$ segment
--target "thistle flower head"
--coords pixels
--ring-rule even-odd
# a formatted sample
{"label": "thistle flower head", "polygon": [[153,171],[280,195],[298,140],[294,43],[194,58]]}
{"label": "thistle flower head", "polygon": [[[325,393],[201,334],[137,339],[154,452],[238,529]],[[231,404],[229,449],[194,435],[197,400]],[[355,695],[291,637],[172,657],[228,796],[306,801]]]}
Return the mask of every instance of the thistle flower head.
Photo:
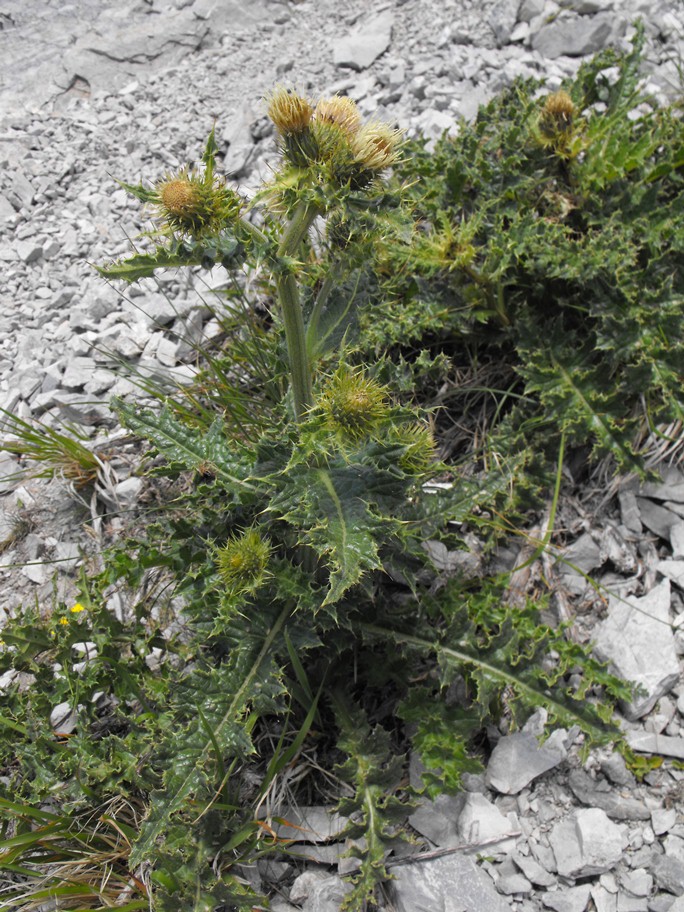
{"label": "thistle flower head", "polygon": [[317,123],[323,123],[336,127],[350,138],[358,132],[361,126],[361,116],[355,102],[349,97],[337,95],[327,99],[322,99],[317,103],[314,113],[314,118]]}
{"label": "thistle flower head", "polygon": [[155,185],[153,203],[164,224],[175,233],[197,236],[216,233],[239,214],[240,206],[239,198],[235,192],[221,183],[211,180],[207,180],[204,174],[184,169],[176,174],[163,179]]}
{"label": "thistle flower head", "polygon": [[271,548],[270,543],[261,537],[257,529],[251,529],[240,535],[233,537],[222,547],[215,552],[215,559],[219,576],[231,595],[251,593],[256,590],[266,578],[266,571]]}
{"label": "thistle flower head", "polygon": [[374,172],[378,172],[396,163],[399,157],[399,146],[402,133],[387,124],[377,122],[368,124],[361,128],[352,139],[351,144],[355,159],[364,169]]}
{"label": "thistle flower head", "polygon": [[564,90],[560,90],[547,96],[539,118],[539,128],[546,137],[554,137],[560,134],[566,134],[571,131],[577,110],[570,96]]}
{"label": "thistle flower head", "polygon": [[276,86],[268,98],[268,108],[266,112],[280,134],[284,136],[301,133],[307,130],[313,117],[314,109],[309,101],[295,92],[283,86]]}
{"label": "thistle flower head", "polygon": [[324,415],[326,423],[330,429],[342,437],[355,441],[371,434],[382,424],[388,412],[388,397],[386,388],[372,379],[365,376],[362,371],[351,369],[345,365],[341,365],[330,379],[319,400],[318,405]]}

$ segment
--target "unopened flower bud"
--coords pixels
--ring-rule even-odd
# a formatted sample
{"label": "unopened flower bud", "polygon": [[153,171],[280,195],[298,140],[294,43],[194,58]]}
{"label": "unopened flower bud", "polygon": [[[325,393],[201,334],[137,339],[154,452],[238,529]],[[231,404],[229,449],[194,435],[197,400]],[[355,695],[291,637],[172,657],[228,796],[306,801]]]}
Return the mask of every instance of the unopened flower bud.
{"label": "unopened flower bud", "polygon": [[219,576],[231,595],[254,592],[265,579],[267,565],[270,554],[270,543],[262,537],[256,529],[250,529],[242,535],[231,538],[224,546],[216,551],[215,558]]}
{"label": "unopened flower bud", "polygon": [[209,180],[205,174],[184,170],[175,175],[158,182],[155,187],[153,199],[157,210],[164,223],[173,231],[179,234],[198,236],[217,233],[234,219],[240,212],[240,200],[235,192],[220,182]]}
{"label": "unopened flower bud", "polygon": [[342,364],[337,370],[328,383],[321,396],[318,405],[324,414],[328,427],[343,437],[355,441],[373,433],[381,425],[388,413],[388,397],[386,388],[372,379],[367,377],[359,370],[355,371]]}

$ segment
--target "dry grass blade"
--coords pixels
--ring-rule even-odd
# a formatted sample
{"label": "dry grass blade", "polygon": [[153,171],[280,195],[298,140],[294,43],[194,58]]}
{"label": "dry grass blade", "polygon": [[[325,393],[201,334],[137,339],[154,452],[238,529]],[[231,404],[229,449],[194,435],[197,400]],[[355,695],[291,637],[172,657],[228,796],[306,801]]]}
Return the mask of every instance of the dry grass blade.
{"label": "dry grass blade", "polygon": [[79,912],[115,907],[126,912],[150,907],[146,883],[128,869],[128,860],[132,841],[135,837],[142,809],[121,798],[113,798],[107,805],[87,814],[59,815],[0,799],[0,812],[6,821],[5,830],[14,834],[0,841],[0,907],[23,912],[33,912],[50,907]]}

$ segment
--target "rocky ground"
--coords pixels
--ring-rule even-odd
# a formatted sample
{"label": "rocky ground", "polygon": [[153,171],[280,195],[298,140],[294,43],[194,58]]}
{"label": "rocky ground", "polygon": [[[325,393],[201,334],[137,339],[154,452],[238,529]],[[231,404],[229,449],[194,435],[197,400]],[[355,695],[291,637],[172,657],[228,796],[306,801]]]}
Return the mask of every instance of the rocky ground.
{"label": "rocky ground", "polygon": [[[520,74],[542,78],[552,90],[589,55],[608,44],[627,44],[636,18],[643,15],[649,43],[643,72],[648,91],[662,104],[681,96],[684,7],[680,0],[402,0],[369,4],[360,0],[144,0],[130,4],[108,0],[5,0],[0,5],[0,259],[2,263],[0,333],[0,434],[8,436],[16,419],[58,427],[67,421],[103,459],[97,496],[86,498],[74,482],[16,477],[26,464],[0,451],[0,619],[23,604],[72,598],[78,568],[103,537],[114,535],[140,494],[134,449],[122,436],[107,405],[110,396],[138,394],[122,364],[144,375],[181,381],[193,373],[191,340],[215,336],[211,280],[173,277],[126,291],[103,283],[91,266],[130,251],[130,239],[144,227],[138,207],[113,180],[153,179],[197,157],[215,120],[224,170],[247,191],[258,186],[274,154],[274,140],[261,98],[278,81],[313,94],[347,93],[365,112],[434,138],[476,114],[478,105]],[[500,737],[484,777],[470,777],[465,794],[418,809],[410,821],[430,851],[420,862],[396,858],[386,906],[399,912],[538,912],[684,912],[684,681],[684,475],[670,466],[659,486],[616,485],[613,497],[589,490],[564,500],[562,517],[570,545],[542,569],[559,581],[557,607],[575,613],[577,637],[594,637],[598,652],[645,689],[643,699],[622,709],[628,740],[640,753],[667,758],[639,784],[616,754],[594,753],[582,764],[578,733],[558,731],[539,748],[533,718],[527,731]],[[340,825],[322,809],[312,809],[304,822],[312,837],[300,848],[306,867],[293,883],[293,866],[259,871],[287,888],[273,909],[330,912],[339,908],[345,863],[334,837]]]}

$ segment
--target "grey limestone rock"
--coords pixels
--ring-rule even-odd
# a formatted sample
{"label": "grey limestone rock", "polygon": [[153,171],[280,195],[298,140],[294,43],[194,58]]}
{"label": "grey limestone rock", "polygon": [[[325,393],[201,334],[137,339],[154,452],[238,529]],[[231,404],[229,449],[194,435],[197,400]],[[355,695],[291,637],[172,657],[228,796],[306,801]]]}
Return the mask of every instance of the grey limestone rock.
{"label": "grey limestone rock", "polygon": [[542,14],[545,6],[545,0],[521,0],[518,10],[517,18],[520,23],[528,23],[536,17]]}
{"label": "grey limestone rock", "polygon": [[656,908],[652,902],[649,906],[649,912],[684,912],[684,896],[681,896],[669,904],[667,904],[667,899],[671,899],[671,897],[666,898],[664,897],[655,897],[661,899],[660,907]]}
{"label": "grey limestone rock", "polygon": [[639,731],[627,732],[627,741],[631,748],[640,752],[673,757],[680,759],[684,759],[684,738],[677,738],[651,732]]}
{"label": "grey limestone rock", "polygon": [[315,844],[325,842],[338,836],[347,824],[348,819],[324,807],[314,806],[309,807],[303,806],[284,809],[281,816],[287,823],[281,823],[276,826],[276,831],[278,838],[285,839],[305,840]]}
{"label": "grey limestone rock", "polygon": [[678,858],[668,855],[663,855],[654,857],[652,865],[652,870],[658,887],[677,896],[684,896],[684,861]]}
{"label": "grey limestone rock", "polygon": [[443,847],[457,844],[459,840],[457,822],[463,806],[463,796],[456,796],[440,795],[433,801],[422,799],[418,807],[408,819],[410,825],[418,832],[436,845]]}
{"label": "grey limestone rock", "polygon": [[564,55],[574,57],[594,53],[607,45],[616,35],[616,19],[615,15],[599,15],[589,17],[559,17],[548,24],[542,26],[532,38],[532,48],[552,60]]}
{"label": "grey limestone rock", "polygon": [[675,560],[684,558],[684,522],[678,521],[671,527],[670,534],[670,540],[672,548],[672,553]]}
{"label": "grey limestone rock", "polygon": [[77,728],[78,717],[77,713],[67,701],[59,704],[52,709],[50,716],[50,725],[53,730],[61,734],[70,734]]}
{"label": "grey limestone rock", "polygon": [[647,872],[644,868],[640,868],[624,873],[620,878],[621,885],[630,893],[637,897],[645,897],[650,895],[653,887],[653,876]]}
{"label": "grey limestone rock", "polygon": [[392,869],[393,879],[387,887],[396,912],[484,912],[511,912],[507,901],[498,894],[490,877],[480,870],[471,858],[456,854],[408,866],[398,866]]}
{"label": "grey limestone rock", "polygon": [[589,900],[591,888],[589,884],[585,884],[579,886],[567,888],[543,894],[542,901],[544,907],[554,910],[554,912],[584,912],[587,906]]}
{"label": "grey limestone rock", "polygon": [[528,880],[535,885],[547,887],[553,885],[557,879],[532,856],[526,856],[516,853],[512,857],[513,862],[523,873]]}
{"label": "grey limestone rock", "polygon": [[673,635],[670,625],[670,581],[666,579],[641,598],[610,598],[608,617],[598,628],[593,649],[599,658],[610,663],[618,675],[639,685],[644,691],[631,702],[622,707],[628,719],[637,719],[649,712],[660,697],[671,689],[679,678],[680,669]]}
{"label": "grey limestone rock", "polygon": [[684,590],[684,560],[662,560],[657,564],[657,569],[660,574],[670,579],[682,590]]}
{"label": "grey limestone rock", "polygon": [[572,879],[601,873],[611,870],[622,858],[623,829],[611,821],[603,811],[597,808],[587,808],[575,812],[555,825],[549,837],[560,875]]}
{"label": "grey limestone rock", "polygon": [[486,782],[488,786],[504,794],[517,794],[527,785],[541,774],[555,767],[565,759],[567,752],[558,739],[552,737],[541,745],[533,734],[526,732],[519,732],[501,738],[491,755],[486,774]]}
{"label": "grey limestone rock", "polygon": [[653,532],[665,541],[669,540],[672,527],[679,523],[680,519],[676,512],[659,505],[647,498],[641,497],[637,497],[637,502],[642,522],[649,530]]}
{"label": "grey limestone rock", "polygon": [[314,868],[303,872],[293,883],[290,892],[290,902],[300,904],[304,912],[338,912],[340,905],[351,888],[349,884],[345,883],[336,875],[332,875],[318,868]]}
{"label": "grey limestone rock", "polygon": [[592,14],[613,9],[615,5],[615,0],[560,0],[560,7],[572,10],[580,14]]}
{"label": "grey limestone rock", "polygon": [[349,67],[358,71],[366,69],[381,55],[390,47],[394,17],[390,11],[386,11],[368,19],[345,37],[337,39],[333,47],[333,57],[335,65],[339,67]]}
{"label": "grey limestone rock", "polygon": [[602,809],[610,818],[618,820],[650,820],[650,811],[643,802],[629,794],[625,794],[609,787],[607,783],[595,782],[584,770],[578,769],[572,771],[568,779],[568,783],[574,795],[585,805]]}
{"label": "grey limestone rock", "polygon": [[596,908],[596,912],[617,912],[617,903],[618,899],[617,894],[609,891],[600,884],[594,884],[591,889],[591,896]]}
{"label": "grey limestone rock", "polygon": [[489,846],[489,851],[501,851],[512,850],[515,841],[509,836],[513,830],[511,821],[500,812],[498,808],[483,795],[476,793],[467,793],[465,797],[462,810],[458,819],[458,833],[463,841],[474,846],[485,844]]}
{"label": "grey limestone rock", "polygon": [[647,482],[642,485],[639,492],[645,497],[651,498],[662,501],[671,501],[684,503],[684,475],[676,467],[672,467],[662,472],[662,481]]}
{"label": "grey limestone rock", "polygon": [[677,821],[677,811],[673,808],[657,808],[651,812],[651,825],[656,836],[661,836],[670,831]]}
{"label": "grey limestone rock", "polygon": [[521,874],[513,874],[501,876],[496,882],[496,888],[498,892],[504,895],[525,894],[531,893],[533,889],[531,882]]}
{"label": "grey limestone rock", "polygon": [[608,779],[616,785],[632,787],[636,784],[635,776],[627,769],[626,762],[621,754],[614,752],[601,761],[601,770]]}
{"label": "grey limestone rock", "polygon": [[494,34],[498,45],[503,45],[507,43],[515,26],[518,16],[519,0],[498,0],[490,12],[488,18],[488,22]]}

